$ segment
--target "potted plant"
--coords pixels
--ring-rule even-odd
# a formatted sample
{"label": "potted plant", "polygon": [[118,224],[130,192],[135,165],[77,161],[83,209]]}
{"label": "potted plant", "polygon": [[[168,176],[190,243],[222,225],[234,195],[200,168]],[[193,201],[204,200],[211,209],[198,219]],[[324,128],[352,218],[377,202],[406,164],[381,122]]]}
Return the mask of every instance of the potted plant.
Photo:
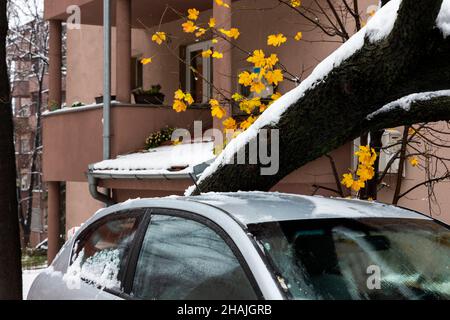
{"label": "potted plant", "polygon": [[[95,100],[96,104],[100,104],[103,103],[103,95],[101,95],[96,97],[95,96]],[[116,100],[116,96],[115,95],[111,95],[111,101],[112,101]]]}
{"label": "potted plant", "polygon": [[79,101],[75,102],[70,106],[73,108],[85,106],[85,104],[81,102],[77,102]]}
{"label": "potted plant", "polygon": [[157,84],[159,85],[152,85],[150,89],[146,90],[142,88],[140,88],[133,90],[133,94],[135,99],[135,103],[140,104],[147,104],[162,105],[164,101],[165,96],[164,94],[160,92],[161,88],[161,85]]}

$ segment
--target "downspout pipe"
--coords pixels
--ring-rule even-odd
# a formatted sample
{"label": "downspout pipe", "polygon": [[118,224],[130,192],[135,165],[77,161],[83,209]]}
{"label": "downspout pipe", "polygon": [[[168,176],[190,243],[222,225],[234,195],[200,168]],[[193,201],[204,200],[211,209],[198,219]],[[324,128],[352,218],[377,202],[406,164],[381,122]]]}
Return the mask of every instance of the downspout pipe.
{"label": "downspout pipe", "polygon": [[103,22],[104,50],[103,54],[104,58],[103,75],[103,159],[106,160],[110,159],[111,154],[110,149],[110,145],[111,129],[110,125],[111,113],[111,13],[110,0],[103,0]]}
{"label": "downspout pipe", "polygon": [[99,201],[104,203],[107,207],[114,205],[116,202],[109,196],[98,191],[98,179],[89,173],[88,174],[89,192],[93,198]]}
{"label": "downspout pipe", "polygon": [[[104,46],[103,57],[104,64],[103,69],[103,159],[106,160],[110,159],[111,153],[110,149],[111,143],[110,139],[111,137],[111,66],[111,0],[103,0],[103,42]],[[89,189],[92,196],[96,199],[103,202],[108,206],[114,203],[109,196],[97,191],[97,182],[95,178],[94,180],[89,182]],[[105,193],[110,194],[110,190],[107,189]]]}

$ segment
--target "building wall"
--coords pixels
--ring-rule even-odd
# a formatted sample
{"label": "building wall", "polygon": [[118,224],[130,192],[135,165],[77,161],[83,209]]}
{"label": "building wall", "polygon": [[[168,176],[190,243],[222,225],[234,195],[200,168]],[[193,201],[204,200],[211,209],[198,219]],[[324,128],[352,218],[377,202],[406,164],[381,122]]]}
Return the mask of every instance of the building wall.
{"label": "building wall", "polygon": [[88,183],[84,182],[72,182],[68,181],[66,184],[66,232],[72,228],[79,226],[94,214],[98,209],[104,208],[104,204],[100,202],[93,199],[89,192]]}

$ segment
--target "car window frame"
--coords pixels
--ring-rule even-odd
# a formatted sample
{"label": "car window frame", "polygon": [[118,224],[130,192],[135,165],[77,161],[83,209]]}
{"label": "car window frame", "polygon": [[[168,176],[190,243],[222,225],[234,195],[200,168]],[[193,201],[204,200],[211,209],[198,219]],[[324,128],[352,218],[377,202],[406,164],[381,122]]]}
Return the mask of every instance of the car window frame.
{"label": "car window frame", "polygon": [[136,233],[130,246],[130,254],[123,263],[124,269],[119,279],[121,286],[118,291],[116,288],[106,288],[101,286],[94,282],[83,279],[81,276],[80,279],[84,284],[92,286],[98,289],[118,297],[125,299],[130,299],[130,298],[125,291],[124,281],[128,273],[129,261],[134,249],[138,243],[138,236],[142,230],[147,230],[143,226],[146,219],[148,208],[133,208],[124,210],[116,211],[98,219],[88,226],[77,235],[73,242],[70,253],[68,267],[70,267],[73,263],[73,257],[75,253],[75,248],[78,242],[82,241],[98,228],[108,222],[125,218],[132,218],[135,214],[137,224]]}
{"label": "car window frame", "polygon": [[221,238],[230,249],[236,258],[240,266],[243,270],[255,294],[257,300],[266,300],[257,282],[255,277],[243,255],[236,244],[223,228],[213,221],[197,213],[189,211],[177,209],[161,208],[155,207],[153,208],[148,208],[146,213],[149,217],[145,219],[141,225],[141,234],[136,234],[136,238],[140,243],[134,243],[134,249],[128,258],[130,260],[126,270],[128,275],[127,282],[125,282],[126,288],[125,294],[128,299],[139,300],[144,300],[140,298],[132,296],[131,293],[140,253],[142,248],[144,238],[151,222],[152,217],[156,215],[163,216],[169,216],[187,219],[204,225],[221,237]]}

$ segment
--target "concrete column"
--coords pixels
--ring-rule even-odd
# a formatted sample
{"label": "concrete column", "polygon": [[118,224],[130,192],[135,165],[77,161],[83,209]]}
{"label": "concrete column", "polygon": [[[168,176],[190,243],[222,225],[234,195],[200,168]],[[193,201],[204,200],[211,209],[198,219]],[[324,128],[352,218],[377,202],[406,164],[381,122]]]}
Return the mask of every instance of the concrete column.
{"label": "concrete column", "polygon": [[48,182],[48,216],[47,220],[48,226],[48,249],[47,253],[48,265],[52,262],[59,250],[59,238],[60,232],[59,228],[60,214],[60,182]]}
{"label": "concrete column", "polygon": [[131,99],[131,20],[131,0],[117,0],[116,5],[116,88],[117,100],[124,103],[130,103]]}
{"label": "concrete column", "polygon": [[[232,86],[232,46],[226,41],[218,38],[219,42],[214,45],[214,49],[224,54],[223,59],[213,59],[213,80],[215,87],[229,97],[231,96]],[[225,0],[224,3],[230,4],[230,9],[223,6],[219,6],[216,1],[212,0],[213,4],[213,16],[216,20],[217,26],[229,30],[232,26],[231,4],[231,0]],[[220,119],[214,118],[214,128],[222,130],[222,123],[224,119]],[[213,92],[213,95],[221,100],[224,98],[216,92]],[[227,106],[227,117],[231,115],[231,106]]]}
{"label": "concrete column", "polygon": [[62,100],[62,72],[61,68],[62,64],[62,25],[60,20],[50,20],[49,23],[49,107],[53,107],[61,108]]}

